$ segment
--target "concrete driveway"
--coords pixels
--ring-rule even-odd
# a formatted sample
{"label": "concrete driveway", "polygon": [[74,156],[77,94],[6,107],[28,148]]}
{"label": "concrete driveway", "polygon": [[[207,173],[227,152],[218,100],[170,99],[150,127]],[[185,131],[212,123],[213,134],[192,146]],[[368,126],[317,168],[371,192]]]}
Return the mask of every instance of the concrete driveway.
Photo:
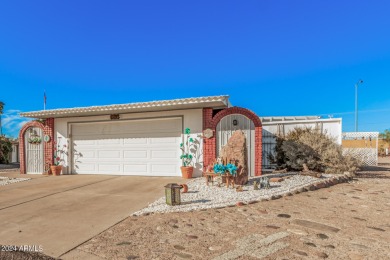
{"label": "concrete driveway", "polygon": [[65,175],[59,176],[25,175],[6,173],[0,173],[0,176],[15,177],[32,177],[32,180],[4,186],[0,186],[0,245],[32,245],[41,246],[44,254],[55,257],[67,256],[69,251],[129,216],[134,212],[146,206],[158,198],[164,195],[164,185],[171,182],[181,183],[185,180],[178,177],[105,176],[99,175]]}

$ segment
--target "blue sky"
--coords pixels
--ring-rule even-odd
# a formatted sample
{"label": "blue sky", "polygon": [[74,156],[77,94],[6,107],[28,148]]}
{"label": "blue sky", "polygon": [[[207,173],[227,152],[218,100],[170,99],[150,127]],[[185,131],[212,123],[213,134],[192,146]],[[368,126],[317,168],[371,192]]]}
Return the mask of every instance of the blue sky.
{"label": "blue sky", "polygon": [[3,130],[7,135],[16,136],[23,121],[18,115],[18,111],[33,111],[43,109],[43,93],[46,88],[48,109],[74,107],[226,94],[231,96],[233,105],[249,108],[260,116],[315,115],[343,117],[343,131],[354,131],[354,85],[360,78],[365,81],[359,88],[359,131],[381,131],[390,128],[390,23],[390,1],[314,1],[310,0],[282,1],[109,1],[16,1],[0,2],[0,100],[6,103],[3,119]]}

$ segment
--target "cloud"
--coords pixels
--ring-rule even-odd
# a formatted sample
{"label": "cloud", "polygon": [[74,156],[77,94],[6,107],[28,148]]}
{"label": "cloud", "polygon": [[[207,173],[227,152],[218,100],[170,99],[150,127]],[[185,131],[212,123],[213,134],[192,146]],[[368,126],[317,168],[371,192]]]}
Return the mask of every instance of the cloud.
{"label": "cloud", "polygon": [[3,134],[4,134],[9,137],[17,138],[19,134],[19,132],[22,126],[26,123],[32,120],[33,119],[25,118],[22,117],[18,114],[22,111],[16,110],[7,110],[1,115],[1,119]]}

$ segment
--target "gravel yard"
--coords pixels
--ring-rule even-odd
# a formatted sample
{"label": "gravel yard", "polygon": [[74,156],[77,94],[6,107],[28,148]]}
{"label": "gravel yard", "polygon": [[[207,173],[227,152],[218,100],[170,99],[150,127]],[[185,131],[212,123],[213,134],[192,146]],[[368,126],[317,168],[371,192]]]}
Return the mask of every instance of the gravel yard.
{"label": "gravel yard", "polygon": [[1,177],[0,175],[0,186],[4,186],[10,184],[19,182],[31,180],[30,178],[17,178]]}
{"label": "gravel yard", "polygon": [[250,179],[247,185],[243,186],[243,192],[237,192],[235,188],[230,187],[228,188],[223,184],[220,188],[217,184],[220,180],[213,181],[215,185],[210,184],[208,187],[205,182],[205,178],[197,178],[192,180],[187,183],[189,189],[188,193],[182,193],[181,196],[182,205],[172,206],[167,205],[164,197],[162,197],[145,208],[133,214],[136,215],[140,215],[145,213],[160,212],[184,212],[203,209],[223,207],[235,205],[238,202],[249,203],[255,201],[266,200],[271,199],[272,196],[283,196],[284,194],[291,193],[303,187],[320,182],[321,182],[334,176],[333,175],[327,174],[323,174],[321,178],[317,178],[308,176],[303,176],[296,172],[292,172],[284,174],[269,174],[265,177],[272,178],[283,178],[283,182],[271,182],[269,189],[262,188],[254,191],[253,182],[259,178],[254,177]]}

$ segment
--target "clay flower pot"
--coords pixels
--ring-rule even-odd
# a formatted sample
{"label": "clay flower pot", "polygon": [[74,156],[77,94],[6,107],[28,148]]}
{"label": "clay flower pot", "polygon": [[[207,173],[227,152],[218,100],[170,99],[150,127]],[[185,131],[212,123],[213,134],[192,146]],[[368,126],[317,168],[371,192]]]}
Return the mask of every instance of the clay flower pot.
{"label": "clay flower pot", "polygon": [[54,165],[53,165],[51,166],[50,167],[51,171],[53,176],[59,176],[61,173],[62,169],[62,165],[56,165],[58,166]]}
{"label": "clay flower pot", "polygon": [[188,186],[185,184],[181,184],[181,185],[183,189],[181,192],[183,193],[187,193],[188,191]]}
{"label": "clay flower pot", "polygon": [[185,179],[190,179],[192,178],[193,170],[193,166],[183,166],[181,167],[182,177]]}

